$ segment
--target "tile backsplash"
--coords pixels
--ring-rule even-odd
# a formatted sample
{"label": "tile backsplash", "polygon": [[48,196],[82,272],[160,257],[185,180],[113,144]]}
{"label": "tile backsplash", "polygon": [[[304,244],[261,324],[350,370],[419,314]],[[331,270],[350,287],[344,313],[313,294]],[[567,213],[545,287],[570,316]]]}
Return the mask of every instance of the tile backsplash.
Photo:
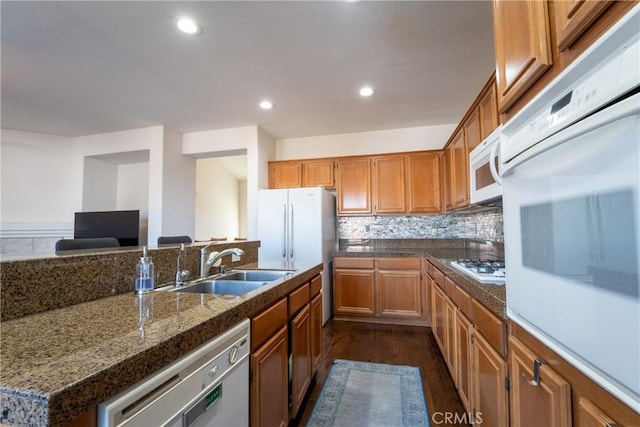
{"label": "tile backsplash", "polygon": [[360,216],[338,217],[338,239],[360,239],[364,238],[377,239],[422,238],[434,239],[451,238],[461,238],[487,240],[498,242],[504,242],[502,208],[493,208],[485,211],[465,213],[453,213],[429,215]]}

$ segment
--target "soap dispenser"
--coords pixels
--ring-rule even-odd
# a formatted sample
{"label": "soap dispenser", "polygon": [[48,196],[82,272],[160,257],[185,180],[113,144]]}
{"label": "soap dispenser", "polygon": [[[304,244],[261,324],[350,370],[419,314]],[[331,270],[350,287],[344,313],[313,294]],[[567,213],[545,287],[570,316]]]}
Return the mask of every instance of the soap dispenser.
{"label": "soap dispenser", "polygon": [[152,261],[147,252],[147,246],[143,246],[143,256],[139,260],[136,267],[137,277],[135,280],[135,292],[139,294],[150,292],[154,290],[154,266]]}

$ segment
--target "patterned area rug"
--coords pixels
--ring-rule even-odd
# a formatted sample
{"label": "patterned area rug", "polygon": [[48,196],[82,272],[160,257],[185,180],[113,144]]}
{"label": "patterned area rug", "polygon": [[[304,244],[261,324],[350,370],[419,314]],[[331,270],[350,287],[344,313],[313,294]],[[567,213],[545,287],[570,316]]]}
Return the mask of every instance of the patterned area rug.
{"label": "patterned area rug", "polygon": [[424,396],[419,368],[415,367],[372,363],[335,359],[309,420],[308,426],[346,427],[359,426],[377,426],[384,427],[407,426],[429,426],[429,418]]}

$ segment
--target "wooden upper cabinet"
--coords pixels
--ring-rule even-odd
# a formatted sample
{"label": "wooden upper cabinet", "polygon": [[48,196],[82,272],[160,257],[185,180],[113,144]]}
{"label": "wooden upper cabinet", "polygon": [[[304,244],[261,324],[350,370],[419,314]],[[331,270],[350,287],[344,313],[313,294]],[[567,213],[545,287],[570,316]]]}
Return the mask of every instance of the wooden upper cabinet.
{"label": "wooden upper cabinet", "polygon": [[449,143],[445,149],[444,154],[443,188],[444,190],[444,201],[446,211],[453,209],[455,205],[455,188],[454,147],[452,143]]}
{"label": "wooden upper cabinet", "polygon": [[371,160],[368,158],[359,158],[355,159],[342,159],[337,161],[337,209],[339,214],[368,214],[372,213],[371,192]]}
{"label": "wooden upper cabinet", "polygon": [[429,213],[442,211],[441,170],[441,154],[439,153],[432,153],[408,155],[406,159],[407,163],[407,209],[408,213]]}
{"label": "wooden upper cabinet", "polygon": [[284,188],[298,188],[302,186],[302,162],[269,162],[269,188],[275,189]]}
{"label": "wooden upper cabinet", "polygon": [[460,129],[456,135],[452,138],[451,144],[453,148],[453,190],[452,195],[454,196],[453,203],[455,208],[466,207],[469,203],[469,187],[470,185],[468,177],[468,151],[466,145],[466,141],[464,129]]}
{"label": "wooden upper cabinet", "polygon": [[569,383],[561,377],[522,343],[514,337],[509,337],[509,367],[511,374],[511,425],[515,427],[544,425],[560,427],[568,427],[572,426],[571,409],[571,392]]}
{"label": "wooden upper cabinet", "polygon": [[539,79],[552,64],[552,54],[548,4],[548,0],[494,0],[493,6],[496,65],[497,95],[499,112],[504,113]]}
{"label": "wooden upper cabinet", "polygon": [[479,109],[474,108],[471,112],[467,117],[464,124],[464,132],[466,140],[467,150],[468,153],[478,146],[482,140],[481,135]]}
{"label": "wooden upper cabinet", "polygon": [[484,140],[491,132],[497,128],[499,123],[496,96],[496,89],[495,76],[493,76],[479,99],[478,105],[480,124],[480,130],[481,140]]}
{"label": "wooden upper cabinet", "polygon": [[374,210],[377,213],[406,213],[405,177],[405,156],[384,156],[374,158]]}
{"label": "wooden upper cabinet", "polygon": [[555,9],[555,22],[557,38],[557,48],[560,53],[569,48],[590,25],[612,4],[611,0],[565,0],[552,3]]}
{"label": "wooden upper cabinet", "polygon": [[322,186],[326,188],[335,188],[334,169],[334,161],[330,159],[328,160],[308,161],[302,162],[302,187],[309,187]]}

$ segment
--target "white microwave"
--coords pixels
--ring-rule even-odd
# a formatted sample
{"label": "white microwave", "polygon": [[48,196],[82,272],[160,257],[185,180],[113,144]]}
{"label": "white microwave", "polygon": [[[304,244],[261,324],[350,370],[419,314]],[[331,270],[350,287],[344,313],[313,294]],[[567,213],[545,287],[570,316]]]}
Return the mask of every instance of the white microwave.
{"label": "white microwave", "polygon": [[498,151],[501,133],[501,127],[498,127],[479,145],[469,154],[470,175],[470,200],[472,204],[487,205],[500,204],[502,195],[502,186],[498,171],[499,159]]}
{"label": "white microwave", "polygon": [[640,67],[640,33],[638,29],[640,6],[636,6],[503,127],[501,145],[505,258],[508,279],[506,291],[507,316],[521,326],[590,378],[640,414]]}

